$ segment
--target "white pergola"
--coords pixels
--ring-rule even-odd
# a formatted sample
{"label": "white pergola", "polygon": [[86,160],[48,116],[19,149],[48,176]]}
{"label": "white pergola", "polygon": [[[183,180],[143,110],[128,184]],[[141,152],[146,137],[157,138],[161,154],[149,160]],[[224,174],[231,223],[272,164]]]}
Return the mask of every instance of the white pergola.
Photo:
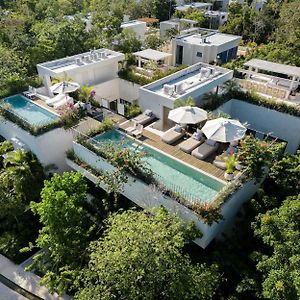
{"label": "white pergola", "polygon": [[268,61],[259,59],[252,59],[247,62],[243,65],[249,68],[249,70],[254,72],[259,73],[259,70],[265,71],[272,72],[285,75],[291,77],[290,88],[291,91],[296,81],[299,82],[300,80],[300,67],[292,66]]}
{"label": "white pergola", "polygon": [[156,62],[160,61],[164,61],[168,58],[172,56],[172,54],[155,50],[151,49],[147,49],[140,51],[133,53],[133,54],[137,59],[138,63],[138,67],[142,67],[141,66],[142,61],[151,61],[151,60]]}

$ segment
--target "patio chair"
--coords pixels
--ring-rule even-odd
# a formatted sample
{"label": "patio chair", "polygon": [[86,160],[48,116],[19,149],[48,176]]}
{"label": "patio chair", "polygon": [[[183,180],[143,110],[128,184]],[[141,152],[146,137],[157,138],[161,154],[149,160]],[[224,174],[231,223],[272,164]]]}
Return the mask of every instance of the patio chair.
{"label": "patio chair", "polygon": [[161,136],[161,140],[166,143],[168,144],[172,144],[179,140],[180,139],[185,136],[185,129],[180,126],[176,126],[178,125],[175,126],[168,130]]}
{"label": "patio chair", "polygon": [[54,104],[62,100],[66,97],[65,94],[59,94],[55,96],[56,97],[46,99],[46,104],[49,106],[54,106]]}
{"label": "patio chair", "polygon": [[136,126],[136,131],[135,129],[132,133],[131,131],[132,136],[137,137],[135,138],[140,138],[142,136],[143,132],[143,125],[139,124]]}
{"label": "patio chair", "polygon": [[155,119],[156,118],[152,111],[150,110],[146,110],[146,111],[132,119],[134,121],[139,124],[144,125],[149,123]]}
{"label": "patio chair", "polygon": [[219,146],[219,143],[216,142],[211,140],[206,140],[205,142],[195,149],[193,150],[191,154],[195,157],[201,160],[203,160],[207,158],[209,156],[216,152]]}
{"label": "patio chair", "polygon": [[65,105],[68,104],[73,104],[74,102],[73,98],[69,96],[66,96],[66,97],[59,101],[54,103],[53,107],[55,108],[55,109]]}
{"label": "patio chair", "polygon": [[179,144],[179,148],[183,151],[187,153],[191,153],[194,149],[202,144],[205,140],[205,138],[201,135],[199,135],[195,132],[191,137],[184,141]]}
{"label": "patio chair", "polygon": [[125,130],[125,132],[128,134],[130,134],[137,129],[137,123],[135,121],[131,120],[129,121],[129,125]]}

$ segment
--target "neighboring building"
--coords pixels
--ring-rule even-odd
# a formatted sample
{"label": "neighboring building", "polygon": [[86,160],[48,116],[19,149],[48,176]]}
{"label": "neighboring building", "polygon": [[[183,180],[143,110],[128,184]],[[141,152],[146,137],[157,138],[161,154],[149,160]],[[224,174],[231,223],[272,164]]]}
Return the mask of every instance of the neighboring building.
{"label": "neighboring building", "polygon": [[212,29],[218,29],[218,28],[226,23],[228,19],[228,13],[226,12],[217,11],[213,11],[209,10],[204,13],[205,17],[207,17],[209,20],[209,28]]}
{"label": "neighboring building", "polygon": [[81,85],[93,85],[113,79],[118,77],[117,73],[118,71],[118,63],[124,60],[125,58],[124,54],[106,49],[97,49],[92,51],[68,57],[38,64],[37,67],[38,73],[43,82],[50,96],[51,94],[49,89],[52,84],[51,79],[57,78],[75,81]]}
{"label": "neighboring building", "polygon": [[131,21],[127,21],[122,23],[121,26],[122,29],[130,29],[135,32],[137,39],[138,39],[143,42],[145,39],[145,35],[147,28],[147,23],[142,21],[137,20],[133,20]]}
{"label": "neighboring building", "polygon": [[[261,10],[263,7],[267,2],[267,0],[254,0],[253,2],[252,0],[251,6],[257,11],[261,11]],[[238,3],[242,5],[244,4],[248,5],[247,1],[245,0],[229,0],[229,4],[234,3]]]}
{"label": "neighboring building", "polygon": [[166,21],[160,22],[160,36],[163,37],[167,36],[168,31],[174,29],[176,30],[178,34],[189,33],[187,32],[198,30],[196,29],[199,29],[194,26],[199,22],[193,20],[185,19],[174,18]]}
{"label": "neighboring building", "polygon": [[197,105],[201,105],[201,97],[205,94],[216,89],[221,84],[229,80],[233,77],[233,71],[219,67],[201,63],[198,63],[147,85],[140,87],[138,103],[142,110],[150,109],[161,121],[163,128],[169,122],[168,117],[168,112],[174,108],[174,102],[178,99],[187,99],[190,95],[194,99]]}
{"label": "neighboring building", "polygon": [[240,81],[241,86],[246,89],[254,89],[258,92],[267,96],[282,99],[291,100],[296,103],[300,103],[300,95],[297,91],[300,84],[300,67],[293,66],[281,64],[259,59],[252,59],[244,64],[245,69],[240,69],[241,77],[246,80]]}
{"label": "neighboring building", "polygon": [[238,46],[240,42],[242,37],[234,35],[220,33],[216,31],[204,29],[200,28],[202,30],[197,33],[193,33],[176,37],[172,42],[173,64],[179,64],[187,65],[194,64],[200,62],[209,63],[214,61],[218,61],[222,63],[225,63],[232,59],[236,57]]}
{"label": "neighboring building", "polygon": [[182,6],[177,6],[176,9],[178,11],[185,12],[191,9],[201,10],[205,11],[206,10],[210,10],[212,7],[212,3],[194,2],[193,2],[189,4],[180,5]]}

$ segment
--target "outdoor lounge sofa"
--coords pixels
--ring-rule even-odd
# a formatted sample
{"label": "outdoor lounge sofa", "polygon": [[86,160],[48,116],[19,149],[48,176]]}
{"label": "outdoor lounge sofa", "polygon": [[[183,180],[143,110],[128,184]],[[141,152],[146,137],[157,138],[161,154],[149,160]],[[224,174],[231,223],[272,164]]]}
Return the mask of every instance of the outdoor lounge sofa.
{"label": "outdoor lounge sofa", "polygon": [[46,104],[49,106],[54,106],[54,104],[59,102],[66,98],[66,95],[64,94],[59,94],[57,95],[52,98],[50,98],[46,99]]}
{"label": "outdoor lounge sofa", "polygon": [[146,111],[132,119],[134,121],[138,123],[139,124],[144,125],[149,123],[155,119],[156,118],[152,111],[150,110],[146,110]]}
{"label": "outdoor lounge sofa", "polygon": [[174,143],[183,137],[184,137],[185,133],[185,129],[180,126],[176,126],[178,125],[175,126],[168,130],[161,136],[161,140],[166,143],[168,144],[172,144]]}
{"label": "outdoor lounge sofa", "polygon": [[205,142],[195,149],[193,150],[191,154],[195,157],[201,160],[203,160],[205,159],[212,154],[216,152],[219,146],[219,143],[216,142],[211,140],[206,140]]}
{"label": "outdoor lounge sofa", "polygon": [[183,151],[187,153],[191,153],[194,149],[202,144],[205,140],[205,139],[202,134],[198,134],[196,131],[191,137],[184,141],[179,144],[179,148]]}

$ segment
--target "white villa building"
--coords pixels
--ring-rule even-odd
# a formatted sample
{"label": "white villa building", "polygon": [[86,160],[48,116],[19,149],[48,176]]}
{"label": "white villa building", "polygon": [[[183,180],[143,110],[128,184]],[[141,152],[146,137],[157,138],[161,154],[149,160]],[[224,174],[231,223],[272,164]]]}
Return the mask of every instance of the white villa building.
{"label": "white villa building", "polygon": [[218,28],[226,23],[228,19],[228,12],[218,11],[209,10],[204,13],[205,17],[209,18],[209,28],[212,29],[218,29]]}
{"label": "white villa building", "polygon": [[194,64],[200,62],[209,63],[217,60],[222,63],[226,63],[231,59],[236,57],[238,46],[242,38],[241,36],[220,33],[216,31],[204,29],[200,28],[202,29],[198,32],[179,36],[172,40],[172,44],[173,64],[180,64],[187,65]]}
{"label": "white villa building", "polygon": [[212,7],[212,3],[200,2],[191,2],[193,3],[185,4],[181,5],[176,7],[177,12],[178,11],[185,12],[191,9],[201,10],[205,11],[206,10],[210,10]]}
{"label": "white villa building", "polygon": [[81,85],[95,85],[118,77],[117,73],[118,71],[118,63],[124,60],[125,58],[124,54],[114,51],[106,49],[97,49],[92,51],[64,58],[38,64],[37,67],[38,73],[43,82],[46,89],[51,96],[51,93],[49,89],[52,84],[51,80],[57,78],[61,80],[65,79],[74,81]]}
{"label": "white villa building", "polygon": [[143,42],[145,39],[145,34],[147,30],[147,23],[142,21],[136,20],[130,20],[132,21],[127,21],[122,23],[121,26],[122,29],[129,29],[133,31],[136,35],[137,39],[138,39]]}
{"label": "white villa building", "polygon": [[195,101],[197,105],[201,105],[201,99],[204,94],[217,89],[218,85],[222,84],[233,77],[233,71],[219,67],[201,63],[198,63],[194,65],[149,84],[141,87],[139,91],[139,99],[138,101],[139,105],[143,111],[149,109],[160,119],[163,127],[168,123],[168,112],[174,108],[174,102],[178,99],[186,99],[191,96]]}
{"label": "white villa building", "polygon": [[168,20],[161,22],[160,23],[160,35],[161,37],[165,37],[167,35],[168,31],[169,30],[174,29],[180,34],[188,33],[194,31],[196,31],[198,28],[194,26],[197,24],[197,21],[187,19],[183,19],[175,18],[173,19]]}

